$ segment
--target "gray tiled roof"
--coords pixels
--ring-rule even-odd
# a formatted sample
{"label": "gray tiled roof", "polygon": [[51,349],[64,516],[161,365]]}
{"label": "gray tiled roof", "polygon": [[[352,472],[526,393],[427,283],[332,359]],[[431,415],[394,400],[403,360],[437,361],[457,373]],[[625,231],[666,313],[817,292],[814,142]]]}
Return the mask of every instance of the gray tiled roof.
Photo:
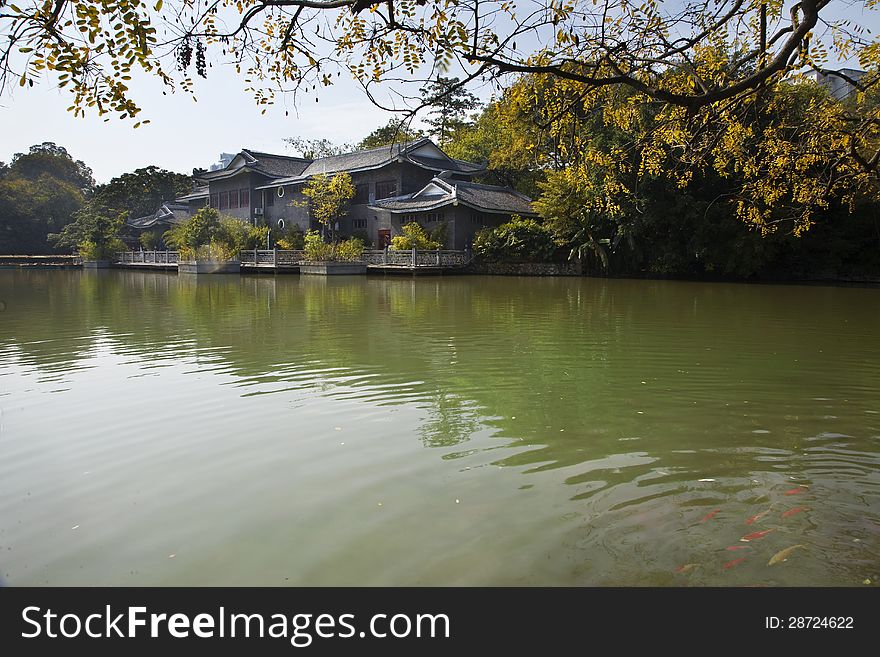
{"label": "gray tiled roof", "polygon": [[175,199],[175,203],[185,203],[191,200],[196,200],[205,198],[209,196],[209,188],[206,186],[196,188],[190,193],[179,197]]}
{"label": "gray tiled roof", "polygon": [[436,171],[443,171],[445,170],[464,173],[474,173],[483,171],[484,167],[480,165],[450,158],[449,159],[437,158],[415,155],[408,155],[406,158],[414,163]]}
{"label": "gray tiled roof", "polygon": [[458,201],[486,210],[531,215],[536,214],[532,208],[530,198],[510,188],[478,184],[470,182],[458,181],[448,181],[456,186]]}
{"label": "gray tiled roof", "polygon": [[142,229],[150,228],[159,225],[171,226],[182,223],[189,218],[188,205],[175,202],[169,202],[163,204],[155,213],[137,218],[131,218],[126,221],[126,225],[133,228]]}
{"label": "gray tiled roof", "polygon": [[302,174],[312,161],[308,159],[260,152],[247,149],[242,150],[255,158],[256,162],[247,164],[248,168],[272,178],[294,176]]}
{"label": "gray tiled roof", "polygon": [[303,182],[313,175],[337,173],[343,171],[358,171],[379,168],[393,162],[401,157],[417,165],[437,172],[448,171],[465,174],[472,174],[484,170],[483,166],[449,158],[431,157],[409,153],[426,144],[432,143],[427,137],[416,140],[338,155],[319,158],[313,161],[299,174],[273,181],[269,184],[258,187],[260,189],[281,184],[289,184]]}
{"label": "gray tiled roof", "polygon": [[430,183],[448,191],[441,195],[422,195],[422,190],[413,194],[384,199],[374,202],[371,207],[389,210],[393,212],[410,212],[427,210],[445,206],[455,202],[488,212],[533,216],[537,215],[531,207],[531,199],[510,188],[478,184],[470,182],[435,178]]}
{"label": "gray tiled roof", "polygon": [[242,149],[239,154],[245,160],[243,164],[232,166],[232,163],[224,169],[200,173],[198,177],[204,182],[214,180],[229,178],[243,171],[254,172],[270,178],[281,178],[300,175],[313,160],[302,158],[261,152],[248,149]]}
{"label": "gray tiled roof", "polygon": [[414,145],[426,140],[416,140],[418,141],[387,145],[371,149],[316,159],[302,172],[303,178],[319,174],[374,168],[382,166],[393,161],[403,152]]}

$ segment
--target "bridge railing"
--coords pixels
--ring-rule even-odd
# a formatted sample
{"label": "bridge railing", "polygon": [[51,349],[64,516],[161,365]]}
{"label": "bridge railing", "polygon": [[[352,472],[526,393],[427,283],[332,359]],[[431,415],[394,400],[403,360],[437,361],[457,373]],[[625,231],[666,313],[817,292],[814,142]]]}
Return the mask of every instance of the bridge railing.
{"label": "bridge railing", "polygon": [[[373,249],[363,251],[361,261],[374,265],[392,265],[412,267],[441,267],[462,266],[471,260],[470,252],[462,250],[397,250],[387,249],[381,250]],[[254,249],[240,251],[241,264],[263,266],[294,265],[307,261],[304,250]]]}
{"label": "bridge railing", "polygon": [[162,251],[156,250],[150,251],[130,251],[117,253],[117,257],[116,262],[124,264],[128,263],[135,264],[176,264],[178,261],[179,252],[166,250]]}
{"label": "bridge railing", "polygon": [[[466,265],[471,259],[470,251],[460,250],[394,250],[389,248],[382,250],[364,250],[361,260],[368,264],[413,267],[453,267]],[[243,265],[272,267],[283,266],[294,266],[307,260],[304,250],[256,249],[240,250],[240,260]],[[153,264],[158,265],[178,263],[179,255],[178,251],[160,250],[142,251],[117,252],[116,262],[122,264]]]}

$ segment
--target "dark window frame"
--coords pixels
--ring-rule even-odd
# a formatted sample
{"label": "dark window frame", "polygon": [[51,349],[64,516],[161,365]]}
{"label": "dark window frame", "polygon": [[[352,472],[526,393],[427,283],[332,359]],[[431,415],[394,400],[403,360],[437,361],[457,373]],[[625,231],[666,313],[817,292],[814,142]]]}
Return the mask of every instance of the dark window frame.
{"label": "dark window frame", "polygon": [[[384,180],[375,182],[375,196],[376,200],[393,197],[398,195],[397,184],[398,186],[397,180]],[[381,188],[383,191],[379,192]],[[384,193],[387,191],[391,193]]]}
{"label": "dark window frame", "polygon": [[352,200],[352,204],[365,204],[369,203],[369,184],[367,183],[356,184],[355,187],[356,193]]}

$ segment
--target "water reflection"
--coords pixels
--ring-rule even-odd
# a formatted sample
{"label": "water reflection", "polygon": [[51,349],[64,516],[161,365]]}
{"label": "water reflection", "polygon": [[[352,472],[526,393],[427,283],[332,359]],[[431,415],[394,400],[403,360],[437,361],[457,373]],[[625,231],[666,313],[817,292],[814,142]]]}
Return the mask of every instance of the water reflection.
{"label": "water reflection", "polygon": [[[875,334],[879,312],[876,290],[569,279],[452,278],[402,279],[236,276],[185,277],[167,273],[0,271],[0,323],[0,481],[0,539],[18,555],[4,576],[13,583],[78,583],[81,567],[100,583],[309,583],[746,584],[856,584],[877,579],[880,345]],[[76,513],[88,515],[101,526],[67,551],[49,545],[73,527]],[[782,518],[785,491],[803,483],[807,510]],[[753,529],[773,531],[732,551],[751,527],[745,520],[774,505]],[[809,546],[767,571],[769,558],[792,541]],[[136,522],[147,523],[155,536],[147,542]],[[43,489],[37,505],[28,500],[31,487]],[[166,548],[175,563],[157,562]]]}

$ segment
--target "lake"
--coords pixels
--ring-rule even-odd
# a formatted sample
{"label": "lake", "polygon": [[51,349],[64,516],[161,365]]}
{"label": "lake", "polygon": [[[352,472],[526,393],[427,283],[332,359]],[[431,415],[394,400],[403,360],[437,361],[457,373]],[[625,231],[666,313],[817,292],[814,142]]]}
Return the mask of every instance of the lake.
{"label": "lake", "polygon": [[862,586],[880,579],[880,289],[564,278],[457,277],[404,279],[363,277],[179,276],[156,271],[0,271],[0,577],[6,585],[321,585]]}

